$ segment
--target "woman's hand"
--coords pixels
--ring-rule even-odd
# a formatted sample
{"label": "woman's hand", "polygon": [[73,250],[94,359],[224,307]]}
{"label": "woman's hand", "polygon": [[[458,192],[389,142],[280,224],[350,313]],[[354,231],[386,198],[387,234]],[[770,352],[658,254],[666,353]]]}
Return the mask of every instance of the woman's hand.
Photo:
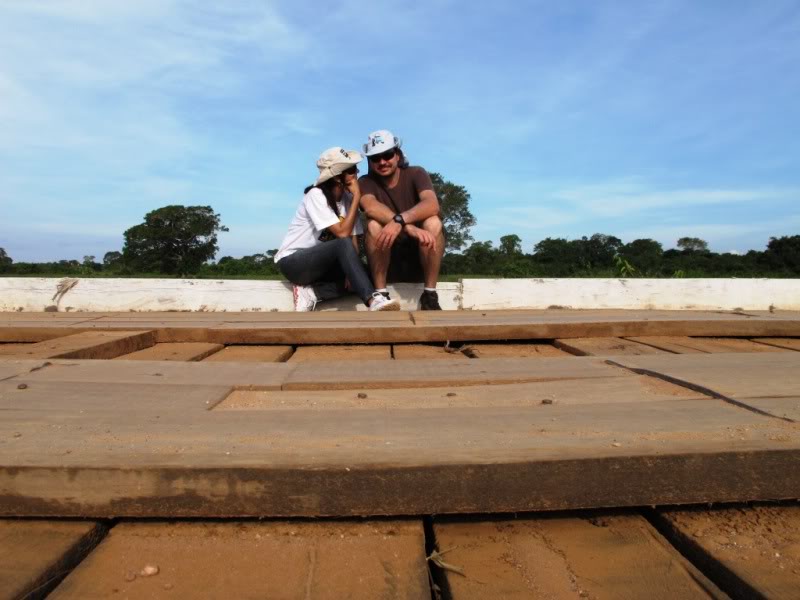
{"label": "woman's hand", "polygon": [[356,175],[345,175],[344,182],[345,188],[352,194],[354,201],[360,199],[361,195],[358,179]]}

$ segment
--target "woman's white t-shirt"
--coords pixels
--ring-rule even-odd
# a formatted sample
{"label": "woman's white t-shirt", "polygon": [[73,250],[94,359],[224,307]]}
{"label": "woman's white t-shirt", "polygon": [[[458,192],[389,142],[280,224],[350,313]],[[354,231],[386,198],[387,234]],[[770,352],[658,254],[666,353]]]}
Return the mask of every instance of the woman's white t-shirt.
{"label": "woman's white t-shirt", "polygon": [[[323,243],[319,238],[323,231],[330,226],[340,222],[339,218],[330,207],[324,194],[320,189],[315,187],[309,190],[304,196],[290,224],[289,229],[275,257],[275,262],[299,250],[316,246]],[[341,215],[345,216],[351,205],[352,195],[346,191],[337,205]],[[360,219],[356,218],[352,235],[361,235],[363,231]]]}

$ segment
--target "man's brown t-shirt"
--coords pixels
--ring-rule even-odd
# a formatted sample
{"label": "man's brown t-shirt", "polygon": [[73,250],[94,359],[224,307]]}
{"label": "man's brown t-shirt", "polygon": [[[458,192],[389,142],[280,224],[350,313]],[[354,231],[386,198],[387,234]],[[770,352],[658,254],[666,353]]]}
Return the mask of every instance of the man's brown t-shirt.
{"label": "man's brown t-shirt", "polygon": [[362,195],[374,195],[378,201],[385,205],[398,214],[411,208],[419,203],[419,195],[422,191],[433,190],[433,186],[429,174],[421,167],[412,166],[404,169],[399,169],[400,176],[397,185],[390,189],[385,187],[379,176],[371,174],[364,175],[358,180]]}

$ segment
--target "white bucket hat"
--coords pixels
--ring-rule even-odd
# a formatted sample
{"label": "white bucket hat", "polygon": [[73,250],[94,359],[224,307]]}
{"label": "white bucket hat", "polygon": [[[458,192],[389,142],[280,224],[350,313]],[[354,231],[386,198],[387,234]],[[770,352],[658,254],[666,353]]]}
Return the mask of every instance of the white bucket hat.
{"label": "white bucket hat", "polygon": [[394,148],[400,148],[402,145],[402,140],[396,136],[389,130],[379,130],[369,134],[368,141],[363,147],[367,157],[385,152]]}
{"label": "white bucket hat", "polygon": [[332,178],[341,174],[348,169],[362,161],[363,157],[358,151],[350,150],[346,150],[341,147],[333,147],[326,150],[322,153],[317,161],[317,166],[320,172],[319,176],[314,185],[318,185]]}

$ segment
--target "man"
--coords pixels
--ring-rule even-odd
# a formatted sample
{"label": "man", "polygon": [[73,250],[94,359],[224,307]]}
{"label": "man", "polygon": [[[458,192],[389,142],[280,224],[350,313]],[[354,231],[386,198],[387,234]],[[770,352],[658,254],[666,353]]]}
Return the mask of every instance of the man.
{"label": "man", "polygon": [[369,167],[368,174],[358,180],[362,192],[361,205],[367,217],[365,245],[375,288],[388,297],[387,282],[424,280],[424,289],[420,299],[420,309],[425,310],[441,310],[436,289],[445,243],[442,221],[439,216],[440,207],[429,175],[423,168],[409,165],[401,149],[401,141],[388,130],[380,130],[370,134],[364,147]]}

